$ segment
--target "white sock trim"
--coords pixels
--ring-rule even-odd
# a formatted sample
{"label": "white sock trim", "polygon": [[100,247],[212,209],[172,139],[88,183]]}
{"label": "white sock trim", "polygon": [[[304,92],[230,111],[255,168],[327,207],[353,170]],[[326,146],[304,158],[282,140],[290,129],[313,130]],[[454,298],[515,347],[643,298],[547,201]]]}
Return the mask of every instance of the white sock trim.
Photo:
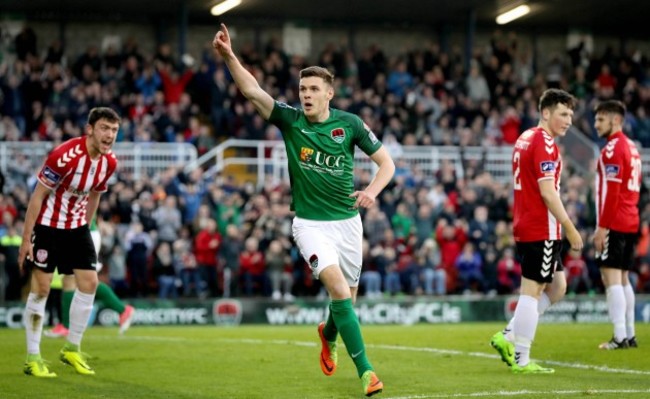
{"label": "white sock trim", "polygon": [[40,354],[40,344],[42,335],[47,297],[42,297],[34,293],[30,292],[27,298],[27,301],[24,312],[24,321],[26,332],[27,353],[30,355]]}
{"label": "white sock trim", "polygon": [[544,292],[543,291],[538,302],[538,312],[540,316],[544,314],[545,310],[547,310],[552,304],[550,299],[548,295]]}
{"label": "white sock trim", "polygon": [[528,364],[530,360],[530,349],[534,340],[539,317],[538,310],[538,300],[532,296],[524,295],[520,295],[516,310],[515,311],[513,327],[515,348],[515,360],[519,366],[524,366]]}
{"label": "white sock trim", "polygon": [[625,316],[626,314],[626,301],[623,286],[619,284],[615,284],[608,287],[606,291],[609,316],[614,328],[614,337],[616,341],[620,342],[627,337]]}
{"label": "white sock trim", "polygon": [[91,294],[83,293],[76,288],[70,308],[70,326],[68,336],[68,342],[75,345],[80,345],[83,334],[87,327],[92,312],[95,293]]}
{"label": "white sock trim", "polygon": [[626,302],[626,310],[625,314],[626,326],[626,333],[628,339],[635,337],[635,293],[633,288],[631,284],[623,285],[624,294]]}

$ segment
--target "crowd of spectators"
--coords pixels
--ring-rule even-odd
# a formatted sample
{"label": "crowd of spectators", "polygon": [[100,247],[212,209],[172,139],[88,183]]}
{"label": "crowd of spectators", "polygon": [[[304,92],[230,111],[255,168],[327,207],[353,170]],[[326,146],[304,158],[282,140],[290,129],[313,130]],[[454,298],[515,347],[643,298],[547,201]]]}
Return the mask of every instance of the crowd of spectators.
{"label": "crowd of spectators", "polygon": [[[537,123],[537,97],[547,87],[563,87],[580,99],[574,123],[591,138],[591,109],[596,100],[616,97],[628,105],[626,131],[644,146],[650,146],[650,119],[647,112],[650,87],[647,58],[640,52],[588,54],[581,44],[537,68],[530,52],[513,37],[496,33],[489,47],[475,49],[465,71],[463,55],[454,49],[445,51],[433,42],[388,58],[378,45],[359,51],[329,45],[312,60],[287,54],[273,41],[261,49],[242,45],[241,58],[272,96],[297,106],[297,71],[312,63],[328,67],[336,74],[334,106],[360,115],[387,146],[398,162],[398,174],[373,208],[363,211],[365,239],[361,293],[371,298],[386,295],[506,294],[517,293],[521,270],[515,256],[512,236],[510,188],[497,182],[477,164],[468,166],[460,179],[452,165],[443,163],[434,180],[424,180],[417,170],[399,162],[401,145],[499,146],[512,144],[520,132]],[[288,186],[267,184],[260,190],[250,183],[238,184],[231,175],[205,181],[200,169],[186,175],[174,166],[164,173],[135,180],[124,172],[101,200],[99,215],[105,276],[118,293],[129,296],[188,297],[261,295],[290,301],[296,295],[323,295],[319,282],[314,280],[291,239],[290,192]],[[5,54],[0,65],[0,140],[59,142],[82,134],[88,110],[95,106],[112,106],[124,117],[118,141],[192,142],[201,154],[228,137],[258,140],[280,138],[278,129],[265,123],[237,90],[221,60],[210,50],[196,60],[175,55],[168,44],[161,44],[155,54],[142,54],[135,39],[126,39],[121,46],[90,47],[78,57],[68,53],[57,40],[39,53],[35,33],[26,26],[15,39],[12,58]],[[16,273],[15,259],[20,228],[35,170],[22,170],[18,161],[3,171],[11,189],[0,194],[0,243],[8,276],[7,299],[17,300],[26,278]],[[587,243],[595,222],[589,182],[573,173],[563,178],[563,201]],[[603,293],[592,246],[587,245],[582,254],[564,258],[571,293]],[[642,227],[633,282],[639,292],[650,292],[650,208],[644,195],[642,206]],[[356,182],[360,188],[369,183],[370,175],[361,172]]]}

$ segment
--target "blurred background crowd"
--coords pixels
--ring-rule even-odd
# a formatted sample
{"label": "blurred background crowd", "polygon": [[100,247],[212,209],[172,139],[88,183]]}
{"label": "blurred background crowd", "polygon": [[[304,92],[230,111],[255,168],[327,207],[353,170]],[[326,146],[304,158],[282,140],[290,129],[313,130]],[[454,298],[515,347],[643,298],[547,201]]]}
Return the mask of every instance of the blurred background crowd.
{"label": "blurred background crowd", "polygon": [[[235,50],[268,92],[281,101],[299,106],[297,90],[298,70],[315,63],[336,73],[334,107],[358,114],[386,146],[397,162],[395,181],[381,195],[376,206],[362,212],[364,228],[364,265],[360,293],[370,298],[399,295],[492,295],[517,293],[521,270],[514,253],[510,186],[496,182],[478,163],[469,164],[461,178],[451,165],[443,163],[433,180],[423,178],[419,171],[400,161],[401,148],[406,145],[511,146],[523,130],[538,124],[537,100],[545,88],[563,88],[579,98],[573,124],[589,139],[597,141],[593,126],[593,105],[601,99],[622,99],[628,107],[625,130],[642,147],[650,147],[650,72],[647,55],[637,50],[621,52],[609,47],[599,54],[587,52],[582,42],[535,68],[530,54],[514,35],[496,31],[488,46],[474,48],[470,60],[454,47],[446,51],[433,42],[389,56],[378,44],[356,51],[342,45],[328,45],[312,59],[286,54],[275,39],[256,47],[249,43],[236,43]],[[291,238],[290,191],[288,185],[266,183],[260,187],[227,174],[206,180],[200,169],[187,173],[175,165],[163,173],[137,179],[123,172],[102,198],[97,219],[102,236],[102,276],[119,294],[130,297],[206,297],[261,296],[290,301],[296,296],[325,295],[319,283],[314,279]],[[221,59],[208,49],[197,59],[175,53],[169,44],[161,44],[153,54],[141,51],[135,38],[126,38],[120,47],[91,45],[82,54],[72,54],[58,41],[38,36],[27,24],[12,40],[11,56],[5,52],[0,60],[0,141],[61,141],[82,135],[88,111],[95,106],[111,106],[123,116],[118,142],[191,142],[201,155],[225,139],[279,140],[280,131],[260,118],[235,87]],[[0,246],[7,276],[6,300],[19,300],[27,277],[18,272],[16,261],[24,215],[37,170],[17,160],[0,173]],[[590,180],[567,168],[562,179],[562,198],[567,210],[589,244],[595,221]],[[567,253],[564,259],[570,293],[602,294],[603,290],[591,244],[581,254]],[[650,293],[650,208],[645,190],[640,204],[642,221],[633,280],[637,292]],[[372,176],[359,172],[356,185],[364,187]]]}

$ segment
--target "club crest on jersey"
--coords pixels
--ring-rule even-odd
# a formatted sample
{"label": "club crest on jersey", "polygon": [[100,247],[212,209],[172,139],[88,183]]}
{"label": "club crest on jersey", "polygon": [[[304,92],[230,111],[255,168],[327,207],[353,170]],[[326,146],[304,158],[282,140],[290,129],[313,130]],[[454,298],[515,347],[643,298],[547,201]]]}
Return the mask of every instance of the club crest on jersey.
{"label": "club crest on jersey", "polygon": [[611,178],[617,177],[619,173],[620,169],[619,165],[611,164],[607,164],[609,165],[605,165],[605,171],[606,177]]}
{"label": "club crest on jersey", "polygon": [[551,161],[545,161],[540,163],[540,168],[542,173],[554,173],[556,169],[556,167],[555,162]]}
{"label": "club crest on jersey", "polygon": [[332,139],[336,142],[338,143],[342,143],[344,141],[345,137],[345,133],[344,129],[340,128],[337,128],[332,130],[330,134]]}
{"label": "club crest on jersey", "polygon": [[303,162],[308,162],[311,160],[315,150],[310,148],[304,147],[301,148],[300,156],[300,160]]}
{"label": "club crest on jersey", "polygon": [[44,263],[47,261],[48,257],[48,251],[44,249],[38,249],[36,253],[36,260],[40,263]]}
{"label": "club crest on jersey", "polygon": [[62,177],[48,166],[45,166],[42,171],[42,175],[47,181],[53,185],[54,185],[58,184],[61,178]]}

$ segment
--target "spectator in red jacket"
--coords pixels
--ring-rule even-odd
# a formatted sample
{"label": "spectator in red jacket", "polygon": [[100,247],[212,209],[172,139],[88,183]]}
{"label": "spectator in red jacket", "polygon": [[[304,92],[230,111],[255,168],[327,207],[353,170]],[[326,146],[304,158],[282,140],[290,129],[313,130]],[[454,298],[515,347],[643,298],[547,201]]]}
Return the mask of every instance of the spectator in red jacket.
{"label": "spectator in red jacket", "polygon": [[259,249],[259,243],[256,237],[249,237],[245,242],[244,251],[239,255],[240,265],[240,279],[243,285],[244,292],[248,297],[256,293],[266,295],[268,285],[265,270],[265,262],[264,255]]}
{"label": "spectator in red jacket", "polygon": [[193,76],[193,71],[189,68],[181,75],[175,70],[168,65],[159,65],[159,69],[158,72],[162,81],[163,90],[166,104],[179,104],[182,95]]}
{"label": "spectator in red jacket", "polygon": [[497,290],[498,294],[514,294],[518,292],[521,276],[521,264],[515,260],[513,250],[510,248],[506,248],[503,252],[501,259],[497,262]]}
{"label": "spectator in red jacket", "polygon": [[600,73],[597,77],[594,85],[598,95],[602,99],[609,99],[614,95],[617,84],[616,77],[612,75],[611,70],[608,64],[604,63],[601,67]]}
{"label": "spectator in red jacket", "polygon": [[502,142],[508,145],[512,145],[516,142],[518,137],[521,130],[521,121],[519,115],[514,107],[507,107],[501,122],[500,125],[502,133]]}
{"label": "spectator in red jacket", "polygon": [[456,220],[453,224],[449,224],[447,220],[443,218],[439,220],[436,232],[436,240],[440,249],[441,259],[441,267],[447,272],[447,292],[452,292],[456,289],[457,271],[455,267],[455,262],[462,251],[463,247],[467,241],[467,225],[461,220]]}
{"label": "spectator in red jacket", "polygon": [[18,211],[15,205],[13,197],[9,196],[5,196],[0,192],[0,224],[2,221],[2,217],[6,211],[11,216],[11,220],[15,220],[18,215]]}
{"label": "spectator in red jacket", "polygon": [[207,286],[210,296],[214,297],[218,295],[217,272],[218,261],[217,256],[223,239],[217,230],[217,224],[215,220],[211,218],[206,218],[201,229],[197,234],[194,240],[194,252],[196,260],[202,280]]}
{"label": "spectator in red jacket", "polygon": [[563,262],[565,268],[565,272],[567,276],[567,287],[569,293],[574,294],[580,291],[591,291],[592,285],[588,272],[587,264],[581,253],[582,252],[570,250],[567,254]]}

